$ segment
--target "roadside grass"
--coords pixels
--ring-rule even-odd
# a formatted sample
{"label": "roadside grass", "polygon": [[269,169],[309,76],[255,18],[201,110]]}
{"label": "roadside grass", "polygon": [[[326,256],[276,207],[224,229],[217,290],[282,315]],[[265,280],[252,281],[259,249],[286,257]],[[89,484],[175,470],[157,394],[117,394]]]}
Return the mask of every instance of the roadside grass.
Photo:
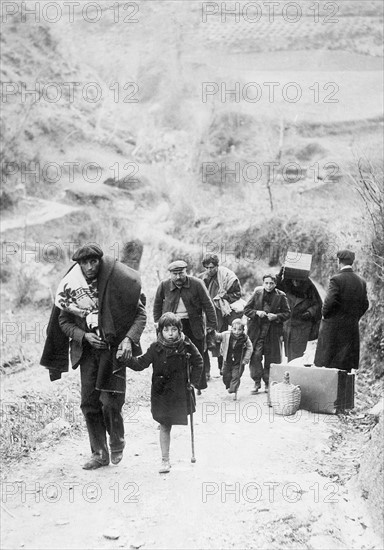
{"label": "roadside grass", "polygon": [[61,436],[68,435],[72,437],[81,433],[82,427],[79,415],[78,399],[74,398],[69,400],[67,395],[62,395],[57,392],[48,394],[26,389],[24,393],[15,400],[10,401],[2,399],[1,418],[0,459],[5,466],[13,461],[29,455],[40,447],[51,446],[60,440]]}
{"label": "roadside grass", "polygon": [[[88,438],[86,427],[80,408],[80,376],[78,372],[63,375],[61,380],[50,383],[48,371],[43,372],[43,367],[36,365],[29,365],[30,375],[34,376],[39,383],[33,388],[21,386],[11,391],[2,391],[2,403],[0,413],[0,458],[3,468],[3,474],[7,473],[13,462],[32,455],[37,450],[58,445],[63,436]],[[124,418],[126,422],[136,422],[135,416],[140,406],[148,407],[150,396],[150,372],[140,373],[139,377],[135,372],[127,371],[127,391],[124,411]],[[19,385],[23,372],[15,373],[1,376],[4,384],[4,376],[12,377],[15,383]]]}

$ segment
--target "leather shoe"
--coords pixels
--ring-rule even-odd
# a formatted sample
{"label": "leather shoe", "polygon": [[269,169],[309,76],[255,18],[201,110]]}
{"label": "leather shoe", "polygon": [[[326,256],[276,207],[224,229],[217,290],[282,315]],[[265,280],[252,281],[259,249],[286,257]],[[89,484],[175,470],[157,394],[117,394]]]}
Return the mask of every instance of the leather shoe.
{"label": "leather shoe", "polygon": [[123,456],[123,451],[119,451],[115,452],[111,452],[111,463],[115,465],[119,463],[122,460]]}
{"label": "leather shoe", "polygon": [[97,469],[104,466],[108,466],[109,462],[109,458],[102,461],[99,460],[101,459],[95,459],[97,458],[93,457],[81,467],[86,470],[92,470]]}

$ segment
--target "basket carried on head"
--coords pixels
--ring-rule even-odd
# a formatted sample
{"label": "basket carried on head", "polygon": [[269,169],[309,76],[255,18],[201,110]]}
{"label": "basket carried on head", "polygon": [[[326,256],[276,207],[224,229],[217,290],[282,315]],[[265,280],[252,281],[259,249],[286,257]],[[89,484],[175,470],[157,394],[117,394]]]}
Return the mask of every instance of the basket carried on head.
{"label": "basket carried on head", "polygon": [[270,399],[274,412],[279,415],[284,415],[286,416],[295,414],[299,407],[301,399],[301,391],[300,386],[296,386],[290,383],[289,377],[289,373],[285,371],[283,382],[279,383],[273,381],[270,387]]}

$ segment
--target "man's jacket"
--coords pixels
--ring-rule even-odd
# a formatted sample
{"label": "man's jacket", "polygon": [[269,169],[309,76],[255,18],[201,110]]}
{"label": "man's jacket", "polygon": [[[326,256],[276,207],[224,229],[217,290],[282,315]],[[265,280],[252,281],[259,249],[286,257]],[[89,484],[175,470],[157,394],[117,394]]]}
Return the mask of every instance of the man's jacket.
{"label": "man's jacket", "polygon": [[182,299],[187,311],[192,332],[195,338],[200,340],[204,338],[205,333],[204,329],[203,312],[206,314],[206,322],[207,328],[216,329],[217,323],[215,309],[207,290],[203,282],[195,277],[187,276],[182,288],[178,288],[171,278],[161,282],[157,290],[155,298],[153,311],[155,324],[157,323],[162,315],[167,312],[176,312],[180,296]]}
{"label": "man's jacket", "polygon": [[[99,302],[98,325],[100,329],[102,338],[110,347],[117,348],[121,341],[128,335],[138,347],[137,352],[140,355],[139,342],[141,334],[144,329],[146,320],[145,308],[140,301],[141,285],[139,273],[111,257],[105,256],[100,259],[100,269],[98,275],[98,296]],[[62,372],[68,371],[69,363],[68,347],[70,342],[71,358],[73,369],[78,366],[83,350],[83,339],[85,332],[90,332],[83,318],[53,306],[51,316],[47,330],[47,336],[40,364],[49,369],[51,380],[60,378]]]}
{"label": "man's jacket", "polygon": [[262,323],[269,323],[270,338],[281,338],[283,331],[283,322],[290,318],[290,310],[287,298],[285,293],[275,288],[272,292],[272,298],[270,306],[270,313],[273,313],[277,315],[277,321],[272,321],[262,320],[256,313],[257,310],[263,310],[263,303],[264,287],[257,287],[251,297],[248,301],[244,309],[244,313],[249,319],[247,332],[250,339],[254,346],[260,334]]}
{"label": "man's jacket", "polygon": [[344,318],[348,320],[352,319],[359,320],[369,307],[369,303],[367,295],[366,283],[360,276],[353,272],[352,267],[342,269],[330,279],[329,287],[323,304],[322,313],[324,319],[336,319],[340,320]]}
{"label": "man's jacket", "polygon": [[348,371],[359,368],[360,343],[359,326],[359,320],[369,306],[365,281],[359,276],[353,272],[352,268],[348,267],[341,270],[330,279],[329,287],[324,302],[322,310],[323,318],[320,325],[319,335],[314,362],[316,366],[324,366],[328,368],[335,368]]}

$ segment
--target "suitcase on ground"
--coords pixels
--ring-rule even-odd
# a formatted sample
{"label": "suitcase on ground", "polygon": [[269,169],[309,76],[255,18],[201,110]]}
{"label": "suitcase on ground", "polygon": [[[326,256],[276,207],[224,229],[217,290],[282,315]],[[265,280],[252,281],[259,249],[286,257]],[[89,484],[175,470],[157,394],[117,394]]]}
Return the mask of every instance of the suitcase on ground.
{"label": "suitcase on ground", "polygon": [[312,367],[297,366],[285,364],[277,364],[271,363],[269,385],[273,382],[280,382],[283,378],[285,372],[289,372],[291,384],[299,385],[301,389],[301,401],[300,408],[312,412],[332,414],[354,408],[354,393],[355,375],[342,370],[311,366]]}

